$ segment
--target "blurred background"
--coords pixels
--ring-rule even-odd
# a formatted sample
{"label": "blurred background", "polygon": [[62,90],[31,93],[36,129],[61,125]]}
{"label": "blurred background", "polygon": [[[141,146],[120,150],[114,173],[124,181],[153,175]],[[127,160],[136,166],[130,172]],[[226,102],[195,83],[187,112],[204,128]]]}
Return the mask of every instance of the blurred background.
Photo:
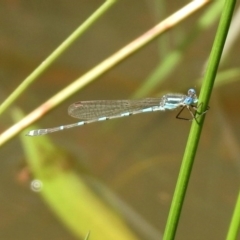
{"label": "blurred background", "polygon": [[[77,176],[82,179],[92,192],[105,202],[109,201],[100,189],[105,189],[119,204],[117,210],[128,227],[140,239],[159,239],[164,230],[191,123],[175,119],[177,111],[144,114],[92,124],[86,126],[52,134],[47,136],[58,153],[64,152],[67,168],[75,171]],[[238,28],[232,30],[236,35],[229,47],[218,71],[225,76],[221,82],[217,83],[211,98],[210,110],[207,114],[178,228],[176,239],[225,239],[239,190],[240,170],[240,140],[239,115],[240,89],[239,75],[240,57]],[[200,80],[204,73],[205,65],[210,53],[223,4],[221,2],[212,15],[206,17],[207,25],[199,25],[200,21],[214,5],[210,4],[187,19],[74,95],[37,122],[39,128],[47,128],[76,122],[67,113],[67,109],[70,104],[82,100],[119,99],[128,99],[135,95],[141,97],[160,97],[168,92],[179,92],[185,94],[190,87],[200,91]],[[1,133],[13,124],[11,113],[14,107],[18,107],[27,114],[56,93],[106,58],[188,3],[187,1],[122,0],[117,3],[102,17],[20,97],[10,109],[1,116],[0,127]],[[104,2],[99,0],[77,1],[26,1],[1,1],[0,14],[0,96],[1,102],[63,41]],[[29,169],[21,139],[16,137],[1,148],[0,155],[1,162],[0,173],[0,239],[81,239],[66,226],[42,195],[31,190],[30,184],[34,177]],[[169,70],[156,76],[159,81],[153,89],[144,91],[143,86],[164,63]],[[91,229],[90,239],[103,239],[93,234],[95,229]],[[170,56],[179,55],[178,61],[171,61]],[[147,225],[145,235],[140,231]],[[237,74],[227,75],[233,71]],[[38,141],[32,138],[27,141]],[[94,218],[102,218],[97,214]]]}

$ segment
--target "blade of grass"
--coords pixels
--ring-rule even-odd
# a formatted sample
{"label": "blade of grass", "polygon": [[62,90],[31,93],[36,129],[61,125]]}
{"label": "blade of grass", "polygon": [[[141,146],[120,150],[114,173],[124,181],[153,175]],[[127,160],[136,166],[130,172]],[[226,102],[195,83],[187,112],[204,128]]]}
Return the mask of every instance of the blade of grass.
{"label": "blade of grass", "polygon": [[0,105],[0,115],[22,94],[26,89],[52,65],[69,47],[87,30],[89,29],[89,27],[97,21],[117,0],[108,0],[103,4],[101,5],[99,9],[98,9],[82,24],[51,54],[50,54],[48,58],[41,63],[27,78],[23,81],[21,85],[17,87],[13,93]]}
{"label": "blade of grass", "polygon": [[[193,164],[197,149],[198,144],[200,139],[201,131],[203,126],[205,115],[198,117],[198,122],[194,121],[191,128],[183,159],[179,175],[173,198],[167,222],[164,233],[163,239],[166,240],[174,239],[176,232],[180,216],[181,211],[183,204]],[[201,110],[207,108],[209,101],[218,67],[230,24],[232,18],[233,12],[236,2],[236,0],[227,0],[225,3],[216,35],[213,46],[210,56],[209,61],[203,83],[202,89],[199,97],[199,101],[202,105]]]}
{"label": "blade of grass", "polygon": [[240,231],[240,192],[239,192],[237,201],[235,207],[234,211],[230,225],[226,240],[236,240],[237,238],[237,236]]}
{"label": "blade of grass", "polygon": [[88,240],[90,235],[90,231],[89,231],[84,240]]}
{"label": "blade of grass", "polygon": [[164,57],[164,61],[160,61],[158,65],[133,95],[133,98],[141,98],[147,95],[161,85],[167,78],[172,72],[172,69],[175,69],[179,63],[183,60],[184,53],[196,39],[198,39],[198,36],[211,27],[219,16],[221,12],[222,6],[223,1],[218,1],[213,3],[209,8],[200,18],[197,23],[195,27],[182,42],[180,42],[176,48],[170,52]]}
{"label": "blade of grass", "polygon": [[[239,81],[240,73],[240,69],[238,68],[231,68],[233,69],[229,69],[221,71],[218,72],[216,78],[215,83],[215,87],[220,87],[234,82]],[[196,81],[198,86],[200,86],[202,83],[203,79],[201,78],[197,80]]]}
{"label": "blade of grass", "polygon": [[[81,174],[75,170],[76,167],[71,156],[64,151],[57,148],[52,143],[47,136],[33,139],[27,138],[23,135],[20,135],[20,139],[25,153],[28,167],[34,180],[34,185],[31,185],[31,189],[39,194],[45,202],[50,210],[51,210],[62,224],[68,228],[71,233],[75,235],[78,239],[82,239],[90,230],[95,237],[95,239],[113,240],[120,240],[124,239],[133,240],[138,240],[133,231],[128,226],[123,218],[118,211],[106,204],[102,199],[86,182]],[[18,109],[13,109],[12,114],[16,122],[24,114]]]}
{"label": "blade of grass", "polygon": [[57,106],[69,97],[99,77],[112,68],[131,55],[148,44],[161,34],[173,27],[198,10],[210,2],[209,0],[197,0],[191,2],[184,7],[167,18],[163,21],[158,24],[141,36],[127,45],[111,56],[100,63],[91,70],[83,75],[43,104],[23,119],[11,127],[0,135],[0,146],[2,145],[11,139],[22,130],[34,122],[39,119],[45,114]]}

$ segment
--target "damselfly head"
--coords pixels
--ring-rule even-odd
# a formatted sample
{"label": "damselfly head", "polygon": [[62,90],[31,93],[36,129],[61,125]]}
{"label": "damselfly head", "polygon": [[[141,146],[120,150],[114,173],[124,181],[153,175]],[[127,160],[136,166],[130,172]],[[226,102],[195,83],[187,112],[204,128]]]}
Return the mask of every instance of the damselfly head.
{"label": "damselfly head", "polygon": [[189,89],[188,92],[188,96],[193,98],[196,97],[196,93],[195,89]]}

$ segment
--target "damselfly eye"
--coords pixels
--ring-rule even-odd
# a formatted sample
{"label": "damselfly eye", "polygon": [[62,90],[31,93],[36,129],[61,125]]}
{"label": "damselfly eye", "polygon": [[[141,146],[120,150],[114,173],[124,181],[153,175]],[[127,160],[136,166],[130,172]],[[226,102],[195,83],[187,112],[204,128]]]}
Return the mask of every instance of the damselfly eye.
{"label": "damselfly eye", "polygon": [[193,89],[189,89],[188,91],[188,95],[192,96],[196,94],[196,91]]}

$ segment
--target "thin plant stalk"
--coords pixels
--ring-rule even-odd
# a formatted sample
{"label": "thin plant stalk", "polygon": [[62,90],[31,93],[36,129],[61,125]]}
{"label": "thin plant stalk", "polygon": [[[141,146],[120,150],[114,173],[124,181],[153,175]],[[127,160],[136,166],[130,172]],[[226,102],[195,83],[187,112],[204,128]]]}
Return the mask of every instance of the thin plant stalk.
{"label": "thin plant stalk", "polygon": [[240,231],[240,192],[239,192],[237,201],[235,207],[234,211],[229,228],[226,240],[236,240],[237,238],[237,236]]}
{"label": "thin plant stalk", "polygon": [[85,31],[89,29],[91,25],[95,23],[100,17],[104,15],[104,13],[118,0],[108,0],[98,8],[91,16],[72,33],[61,45],[48,56],[46,60],[45,60],[26,78],[14,91],[0,106],[0,115],[22,94],[28,87],[46,71],[64,52],[69,49],[72,45]]}
{"label": "thin plant stalk", "polygon": [[[198,121],[194,121],[191,128],[183,159],[179,175],[173,198],[164,233],[163,239],[166,240],[174,239],[176,233],[179,220],[185,196],[190,176],[200,137],[204,121],[205,115],[201,115],[203,116],[199,116]],[[200,104],[201,102],[201,107],[200,111],[206,110],[208,105],[217,71],[223,50],[229,28],[233,13],[234,8],[237,0],[226,0],[221,17],[219,25],[213,45],[210,56],[199,99]]]}

